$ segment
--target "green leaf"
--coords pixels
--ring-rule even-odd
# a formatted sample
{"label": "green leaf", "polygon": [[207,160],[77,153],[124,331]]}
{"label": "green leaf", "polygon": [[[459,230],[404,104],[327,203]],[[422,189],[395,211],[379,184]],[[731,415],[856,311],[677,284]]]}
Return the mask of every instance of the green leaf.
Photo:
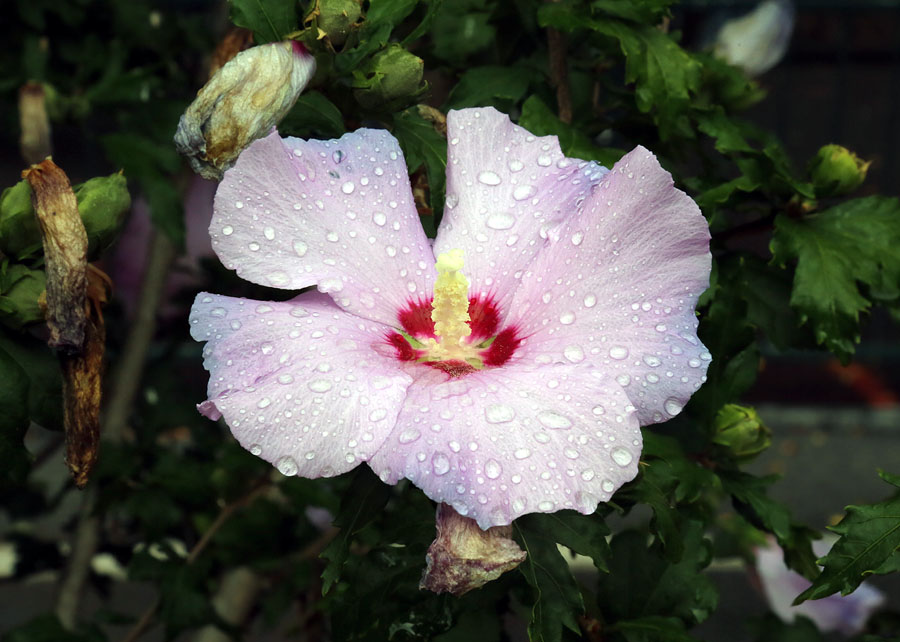
{"label": "green leaf", "polygon": [[355,534],[379,514],[389,499],[391,492],[390,487],[383,484],[367,466],[359,466],[353,474],[353,480],[341,503],[340,509],[333,523],[342,530],[322,552],[320,557],[329,560],[322,574],[323,586],[322,591],[325,595],[340,578],[341,572],[349,554],[349,548]]}
{"label": "green leaf", "polygon": [[30,464],[30,457],[23,443],[23,439],[29,424],[28,411],[28,380],[26,374],[13,357],[0,347],[0,381],[4,381],[0,388],[0,487],[21,483],[27,474]]}
{"label": "green leaf", "polygon": [[491,22],[491,15],[495,2],[491,0],[453,0],[453,2],[445,2],[437,12],[430,34],[433,41],[432,53],[438,58],[458,66],[468,57],[489,47],[496,42],[496,29]]}
{"label": "green leaf", "polygon": [[335,69],[340,73],[345,74],[353,71],[370,55],[386,46],[395,27],[407,17],[415,8],[419,0],[370,0],[369,7],[359,34],[359,44],[351,49],[342,51],[335,57]]}
{"label": "green leaf", "polygon": [[[893,498],[878,503],[867,505],[851,505],[846,508],[847,513],[840,523],[830,529],[841,536],[826,556],[819,561],[823,569],[811,586],[796,598],[794,605],[810,599],[818,599],[840,591],[843,596],[853,592],[867,575],[893,571],[897,565],[896,555],[900,547],[900,495],[896,490]],[[900,490],[900,477],[879,470],[879,476],[886,482]]]}
{"label": "green leaf", "polygon": [[575,633],[579,632],[577,617],[585,611],[582,596],[565,560],[558,550],[555,539],[542,532],[530,529],[528,521],[523,519],[514,522],[514,531],[527,557],[518,568],[532,588],[534,599],[528,630],[529,639],[533,642],[561,642],[564,627]]}
{"label": "green leaf", "polygon": [[784,559],[787,566],[810,579],[818,574],[815,555],[812,550],[811,541],[818,536],[814,531],[795,522],[786,506],[768,497],[768,487],[777,480],[777,476],[758,477],[741,471],[720,469],[719,475],[724,491],[731,495],[736,510],[755,527],[774,534],[784,552]]}
{"label": "green leaf", "polygon": [[627,642],[698,642],[698,639],[688,634],[683,621],[679,618],[658,616],[648,616],[629,620],[623,620],[616,622],[613,628],[621,633]]}
{"label": "green leaf", "polygon": [[518,124],[537,136],[554,135],[558,137],[562,151],[567,156],[587,160],[593,160],[610,169],[624,154],[624,150],[597,147],[578,127],[562,122],[538,96],[530,96],[522,106],[522,112]]}
{"label": "green leaf", "polygon": [[254,36],[258,44],[281,40],[287,35],[297,30],[298,24],[296,2],[289,0],[229,0],[231,21],[237,26],[247,28],[254,32]]}
{"label": "green leaf", "polygon": [[900,281],[900,207],[899,199],[872,196],[848,201],[817,214],[798,219],[780,215],[776,218],[774,235],[770,246],[775,262],[783,266],[792,259],[797,261],[790,304],[800,313],[801,321],[810,323],[817,342],[844,359],[848,359],[859,340],[859,314],[870,309],[871,301],[859,284],[866,285],[870,293],[895,291]]}
{"label": "green leaf", "polygon": [[49,430],[63,430],[62,379],[58,361],[53,352],[41,341],[24,334],[0,332],[0,350],[12,358],[25,374],[24,380],[28,387],[26,409],[29,419]]}
{"label": "green leaf", "polygon": [[20,626],[6,632],[2,638],[2,642],[105,642],[107,639],[100,629],[94,625],[87,629],[72,631],[66,629],[55,615],[48,614],[39,616]]}
{"label": "green leaf", "polygon": [[0,322],[13,329],[17,330],[27,325],[44,320],[44,313],[39,303],[39,299],[46,287],[46,278],[44,270],[33,270],[21,264],[11,264],[7,261],[3,261],[0,265]]}
{"label": "green leaf", "polygon": [[648,546],[646,534],[636,531],[627,531],[617,534],[611,542],[612,555],[609,575],[600,575],[597,600],[607,621],[633,620],[650,616],[675,617],[690,625],[704,621],[716,607],[718,598],[716,589],[710,580],[701,572],[711,561],[711,543],[703,537],[703,523],[687,520],[684,524],[683,534],[685,549],[682,561],[673,564],[664,558],[660,541],[655,541]]}
{"label": "green leaf", "polygon": [[338,108],[327,98],[322,94],[316,91],[302,93],[291,110],[278,125],[279,133],[295,137],[327,139],[340,137],[345,131],[343,116]]}
{"label": "green leaf", "polygon": [[554,541],[567,547],[579,554],[590,557],[598,570],[606,572],[610,552],[606,537],[610,532],[601,515],[597,513],[590,515],[584,515],[572,510],[565,510],[552,513],[542,513],[525,515],[516,522],[522,524],[530,532],[548,541]]}
{"label": "green leaf", "polygon": [[652,114],[664,140],[675,135],[691,138],[694,134],[687,116],[691,94],[699,88],[701,65],[667,34],[650,24],[636,24],[603,17],[596,19],[574,8],[572,3],[549,3],[539,9],[538,18],[541,26],[549,26],[568,31],[587,29],[617,41],[626,59],[626,83],[635,83],[635,101],[639,111]]}
{"label": "green leaf", "polygon": [[429,200],[433,216],[423,218],[423,225],[428,235],[433,236],[441,217],[445,192],[445,182],[447,158],[447,140],[435,130],[433,124],[421,116],[415,107],[395,115],[393,132],[402,147],[408,168],[411,174],[424,165],[430,193]]}
{"label": "green leaf", "polygon": [[534,76],[533,70],[519,66],[483,66],[469,69],[463,74],[451,91],[447,101],[448,108],[455,109],[478,106],[493,106],[507,110],[524,97]]}
{"label": "green leaf", "polygon": [[668,8],[677,0],[643,0],[639,3],[632,0],[592,0],[591,7],[596,10],[617,18],[643,23],[658,24],[661,19],[669,14]]}
{"label": "green leaf", "polygon": [[696,116],[699,130],[715,139],[715,148],[724,154],[731,152],[753,152],[757,151],[746,141],[742,130],[735,122],[734,118],[725,113],[724,109],[716,105],[711,111],[699,112]]}

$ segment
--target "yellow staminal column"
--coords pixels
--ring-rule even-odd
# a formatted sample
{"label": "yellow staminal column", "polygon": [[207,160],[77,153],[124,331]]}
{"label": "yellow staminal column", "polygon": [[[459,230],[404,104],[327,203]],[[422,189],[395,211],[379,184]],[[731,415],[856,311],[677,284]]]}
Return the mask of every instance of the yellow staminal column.
{"label": "yellow staminal column", "polygon": [[431,317],[435,324],[435,333],[438,337],[438,341],[432,340],[429,352],[431,356],[440,360],[453,359],[464,359],[468,356],[462,346],[463,339],[472,333],[468,323],[470,319],[468,312],[468,290],[469,282],[461,272],[464,254],[459,248],[438,255],[436,263],[438,275],[435,283]]}

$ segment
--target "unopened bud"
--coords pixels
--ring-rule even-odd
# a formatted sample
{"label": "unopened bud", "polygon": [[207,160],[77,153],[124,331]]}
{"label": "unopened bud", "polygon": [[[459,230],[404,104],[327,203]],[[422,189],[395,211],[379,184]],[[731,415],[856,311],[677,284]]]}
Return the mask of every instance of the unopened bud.
{"label": "unopened bud", "polygon": [[412,102],[421,93],[424,68],[424,61],[397,44],[392,44],[372,58],[359,72],[355,72],[354,93],[359,103],[366,108],[392,108],[398,106],[400,102]]}
{"label": "unopened bud", "polygon": [[29,164],[38,163],[51,154],[52,149],[50,124],[47,111],[44,87],[38,83],[27,83],[20,88],[19,93],[20,143],[20,149],[23,159]]}
{"label": "unopened bud", "polygon": [[460,515],[449,505],[440,503],[436,512],[436,537],[430,546],[426,555],[426,570],[419,586],[437,593],[448,592],[458,596],[498,578],[502,573],[514,569],[525,559],[526,555],[511,538],[511,526],[500,526],[482,530],[475,521]]}
{"label": "unopened bud", "polygon": [[355,24],[359,20],[361,13],[361,2],[357,0],[319,0],[317,23],[319,29],[326,34],[332,44],[338,46],[343,45]]}
{"label": "unopened bud", "polygon": [[713,442],[726,448],[731,455],[738,459],[749,459],[763,451],[771,445],[771,431],[762,421],[754,409],[734,404],[727,404],[720,409],[715,418],[715,434]]}
{"label": "unopened bud", "polygon": [[241,152],[254,140],[267,134],[291,108],[315,71],[315,60],[299,42],[283,41],[254,47],[239,53],[226,64],[200,89],[195,100],[181,117],[174,139],[176,147],[181,154],[187,157],[194,171],[206,178],[219,180],[226,169],[232,166]]}
{"label": "unopened bud", "polygon": [[43,309],[40,303],[40,298],[46,287],[46,278],[43,270],[33,270],[21,264],[9,264],[0,273],[0,322],[14,329],[19,329],[28,324],[43,321],[44,317]]}
{"label": "unopened bud", "polygon": [[810,163],[810,172],[817,196],[839,196],[851,193],[864,183],[871,162],[862,160],[854,153],[840,145],[830,144],[822,147]]}
{"label": "unopened bud", "polygon": [[108,176],[93,178],[74,188],[79,210],[88,238],[90,256],[105,249],[113,242],[126,214],[130,209],[131,201],[124,175],[119,173]]}

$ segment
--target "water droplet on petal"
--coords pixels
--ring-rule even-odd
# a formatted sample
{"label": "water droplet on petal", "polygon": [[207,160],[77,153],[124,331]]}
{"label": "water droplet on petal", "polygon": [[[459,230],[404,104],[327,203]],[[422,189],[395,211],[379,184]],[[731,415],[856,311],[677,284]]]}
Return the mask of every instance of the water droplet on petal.
{"label": "water droplet on petal", "polygon": [[574,363],[581,362],[585,357],[584,351],[580,346],[576,345],[569,345],[564,350],[564,355],[569,361]]}
{"label": "water droplet on petal", "polygon": [[595,472],[589,469],[585,469],[581,474],[581,478],[585,481],[591,481],[595,476]]}
{"label": "water droplet on petal", "polygon": [[234,229],[231,225],[227,225],[222,228],[222,234],[226,236],[227,236],[231,235],[234,231]]}
{"label": "water droplet on petal", "polygon": [[311,381],[308,385],[309,389],[314,392],[321,393],[326,392],[332,388],[332,384],[329,380],[323,379],[318,379]]}
{"label": "water droplet on petal", "polygon": [[441,476],[447,473],[450,469],[450,462],[447,456],[440,452],[436,452],[432,458],[432,466],[435,476]]}
{"label": "water droplet on petal", "polygon": [[485,463],[484,470],[486,476],[491,479],[495,479],[499,477],[502,472],[502,467],[495,459],[490,459]]}
{"label": "water droplet on petal", "polygon": [[269,240],[274,240],[276,234],[274,228],[273,228],[269,226],[265,227],[263,232],[266,239]]}
{"label": "water droplet on petal", "polygon": [[342,184],[341,189],[343,193],[349,195],[354,191],[355,187],[354,182],[348,181]]}
{"label": "water droplet on petal", "polygon": [[548,410],[544,410],[537,415],[538,421],[547,428],[554,429],[565,429],[572,426],[572,421],[567,417],[554,411]]}
{"label": "water droplet on petal", "polygon": [[542,167],[549,167],[552,163],[552,159],[548,156],[542,155],[537,158],[537,164]]}
{"label": "water droplet on petal", "polygon": [[575,314],[572,312],[566,312],[559,316],[559,322],[564,325],[568,325],[572,324],[575,320]]}
{"label": "water droplet on petal", "polygon": [[289,374],[283,374],[278,376],[278,382],[285,385],[292,383],[294,380],[293,376]]}
{"label": "water droplet on petal", "polygon": [[380,212],[376,212],[378,213],[373,214],[373,221],[379,226],[384,226],[386,222],[386,215]]}
{"label": "water droplet on petal", "polygon": [[521,161],[517,160],[511,160],[508,164],[509,169],[513,172],[521,171],[524,167],[524,165]]}
{"label": "water droplet on petal", "polygon": [[668,398],[664,403],[664,408],[672,417],[678,414],[682,411],[683,407],[680,401],[674,398]]}
{"label": "water droplet on petal", "polygon": [[596,304],[597,300],[596,296],[592,294],[587,294],[584,298],[583,302],[585,307],[590,308]]}
{"label": "water droplet on petal", "polygon": [[478,176],[478,181],[486,185],[495,186],[501,184],[501,179],[499,175],[492,171],[482,171]]}
{"label": "water droplet on petal", "polygon": [[622,346],[614,346],[610,348],[609,353],[610,357],[617,360],[623,360],[628,356],[629,352],[627,348]]}
{"label": "water droplet on petal", "polygon": [[644,355],[643,360],[645,364],[651,367],[658,367],[661,363],[660,359],[653,355]]}
{"label": "water droplet on petal", "polygon": [[486,223],[487,227],[496,230],[503,230],[510,229],[515,223],[515,218],[511,215],[507,213],[495,213],[488,217]]}
{"label": "water droplet on petal", "polygon": [[538,507],[541,511],[548,512],[552,511],[554,507],[554,503],[550,501],[543,501],[538,504]]}
{"label": "water droplet on petal", "polygon": [[401,432],[397,440],[402,444],[407,444],[411,443],[415,441],[420,437],[420,433],[417,429],[413,428],[408,428]]}
{"label": "water droplet on petal", "polygon": [[614,462],[620,466],[624,467],[629,465],[632,461],[633,457],[629,451],[621,447],[617,447],[611,451],[610,455]]}
{"label": "water droplet on petal", "polygon": [[484,412],[487,422],[494,424],[509,422],[514,418],[515,412],[513,408],[509,406],[501,404],[491,404],[485,408]]}
{"label": "water droplet on petal", "polygon": [[580,245],[584,237],[584,232],[578,231],[572,235],[571,240],[572,244],[576,246]]}
{"label": "water droplet on petal", "polygon": [[526,448],[519,448],[514,453],[515,458],[520,460],[528,458],[531,454],[530,450]]}
{"label": "water droplet on petal", "polygon": [[262,453],[262,448],[260,444],[255,443],[250,445],[249,450],[253,455],[258,456]]}
{"label": "water droplet on petal", "polygon": [[615,484],[611,480],[607,479],[602,481],[601,486],[604,492],[611,493],[615,488]]}
{"label": "water droplet on petal", "polygon": [[308,250],[308,245],[304,242],[300,240],[293,241],[293,246],[294,252],[300,257],[304,257]]}
{"label": "water droplet on petal", "polygon": [[515,200],[520,201],[527,199],[534,195],[536,191],[532,185],[519,185],[514,189],[513,196]]}
{"label": "water droplet on petal", "polygon": [[277,470],[282,474],[286,476],[293,476],[297,474],[299,469],[297,462],[291,456],[285,456],[278,459],[275,463]]}
{"label": "water droplet on petal", "polygon": [[227,314],[227,310],[222,307],[217,307],[210,310],[210,316],[218,318],[224,318]]}

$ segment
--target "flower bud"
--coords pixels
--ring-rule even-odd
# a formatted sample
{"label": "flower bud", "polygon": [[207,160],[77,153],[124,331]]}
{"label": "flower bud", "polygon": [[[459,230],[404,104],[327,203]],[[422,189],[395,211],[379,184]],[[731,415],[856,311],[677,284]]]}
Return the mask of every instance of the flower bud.
{"label": "flower bud", "polygon": [[130,210],[131,202],[124,175],[118,173],[103,177],[95,177],[76,187],[74,191],[78,202],[78,208],[87,233],[89,245],[89,256],[106,249],[116,237],[125,215]]}
{"label": "flower bud", "polygon": [[283,41],[254,47],[239,53],[219,70],[199,91],[196,98],[181,117],[174,139],[178,152],[187,157],[194,171],[206,178],[218,180],[252,141],[267,134],[291,108],[315,72],[315,60],[299,42]]}
{"label": "flower bud", "polygon": [[333,45],[340,46],[345,42],[354,24],[359,20],[361,13],[361,0],[319,0],[317,22],[318,28],[325,33]]}
{"label": "flower bud", "polygon": [[771,445],[771,430],[764,425],[754,409],[734,404],[727,404],[720,409],[715,418],[715,434],[713,442],[726,448],[732,456],[738,459],[749,459],[760,453]]}
{"label": "flower bud", "polygon": [[[130,196],[127,189],[125,177],[121,174],[115,174],[105,177],[96,177],[74,188],[78,207],[89,241],[88,256],[94,256],[112,243],[126,213],[130,207]],[[32,190],[25,180],[3,191],[0,197],[0,252],[21,261],[39,255],[42,250],[41,234],[32,203]]]}
{"label": "flower bud", "polygon": [[44,315],[39,299],[46,288],[46,278],[43,270],[33,270],[21,264],[9,264],[0,273],[0,322],[14,329],[19,329],[28,324],[43,321]]}
{"label": "flower bud", "polygon": [[413,101],[420,92],[424,69],[424,61],[397,44],[393,44],[374,56],[359,72],[355,72],[355,79],[353,85],[357,89],[354,93],[359,103],[366,108],[379,108],[390,109],[399,105],[390,103],[399,101],[404,103]]}
{"label": "flower bud", "polygon": [[460,515],[450,505],[440,503],[436,512],[436,537],[430,546],[426,555],[426,570],[419,586],[437,593],[446,592],[459,596],[473,589],[480,587],[519,565],[527,556],[511,538],[511,526],[492,527],[484,532],[475,521]]}
{"label": "flower bud", "polygon": [[851,151],[839,145],[831,144],[822,147],[810,163],[809,169],[816,192],[818,196],[840,196],[850,193],[858,188],[864,181],[871,161],[864,161]]}

